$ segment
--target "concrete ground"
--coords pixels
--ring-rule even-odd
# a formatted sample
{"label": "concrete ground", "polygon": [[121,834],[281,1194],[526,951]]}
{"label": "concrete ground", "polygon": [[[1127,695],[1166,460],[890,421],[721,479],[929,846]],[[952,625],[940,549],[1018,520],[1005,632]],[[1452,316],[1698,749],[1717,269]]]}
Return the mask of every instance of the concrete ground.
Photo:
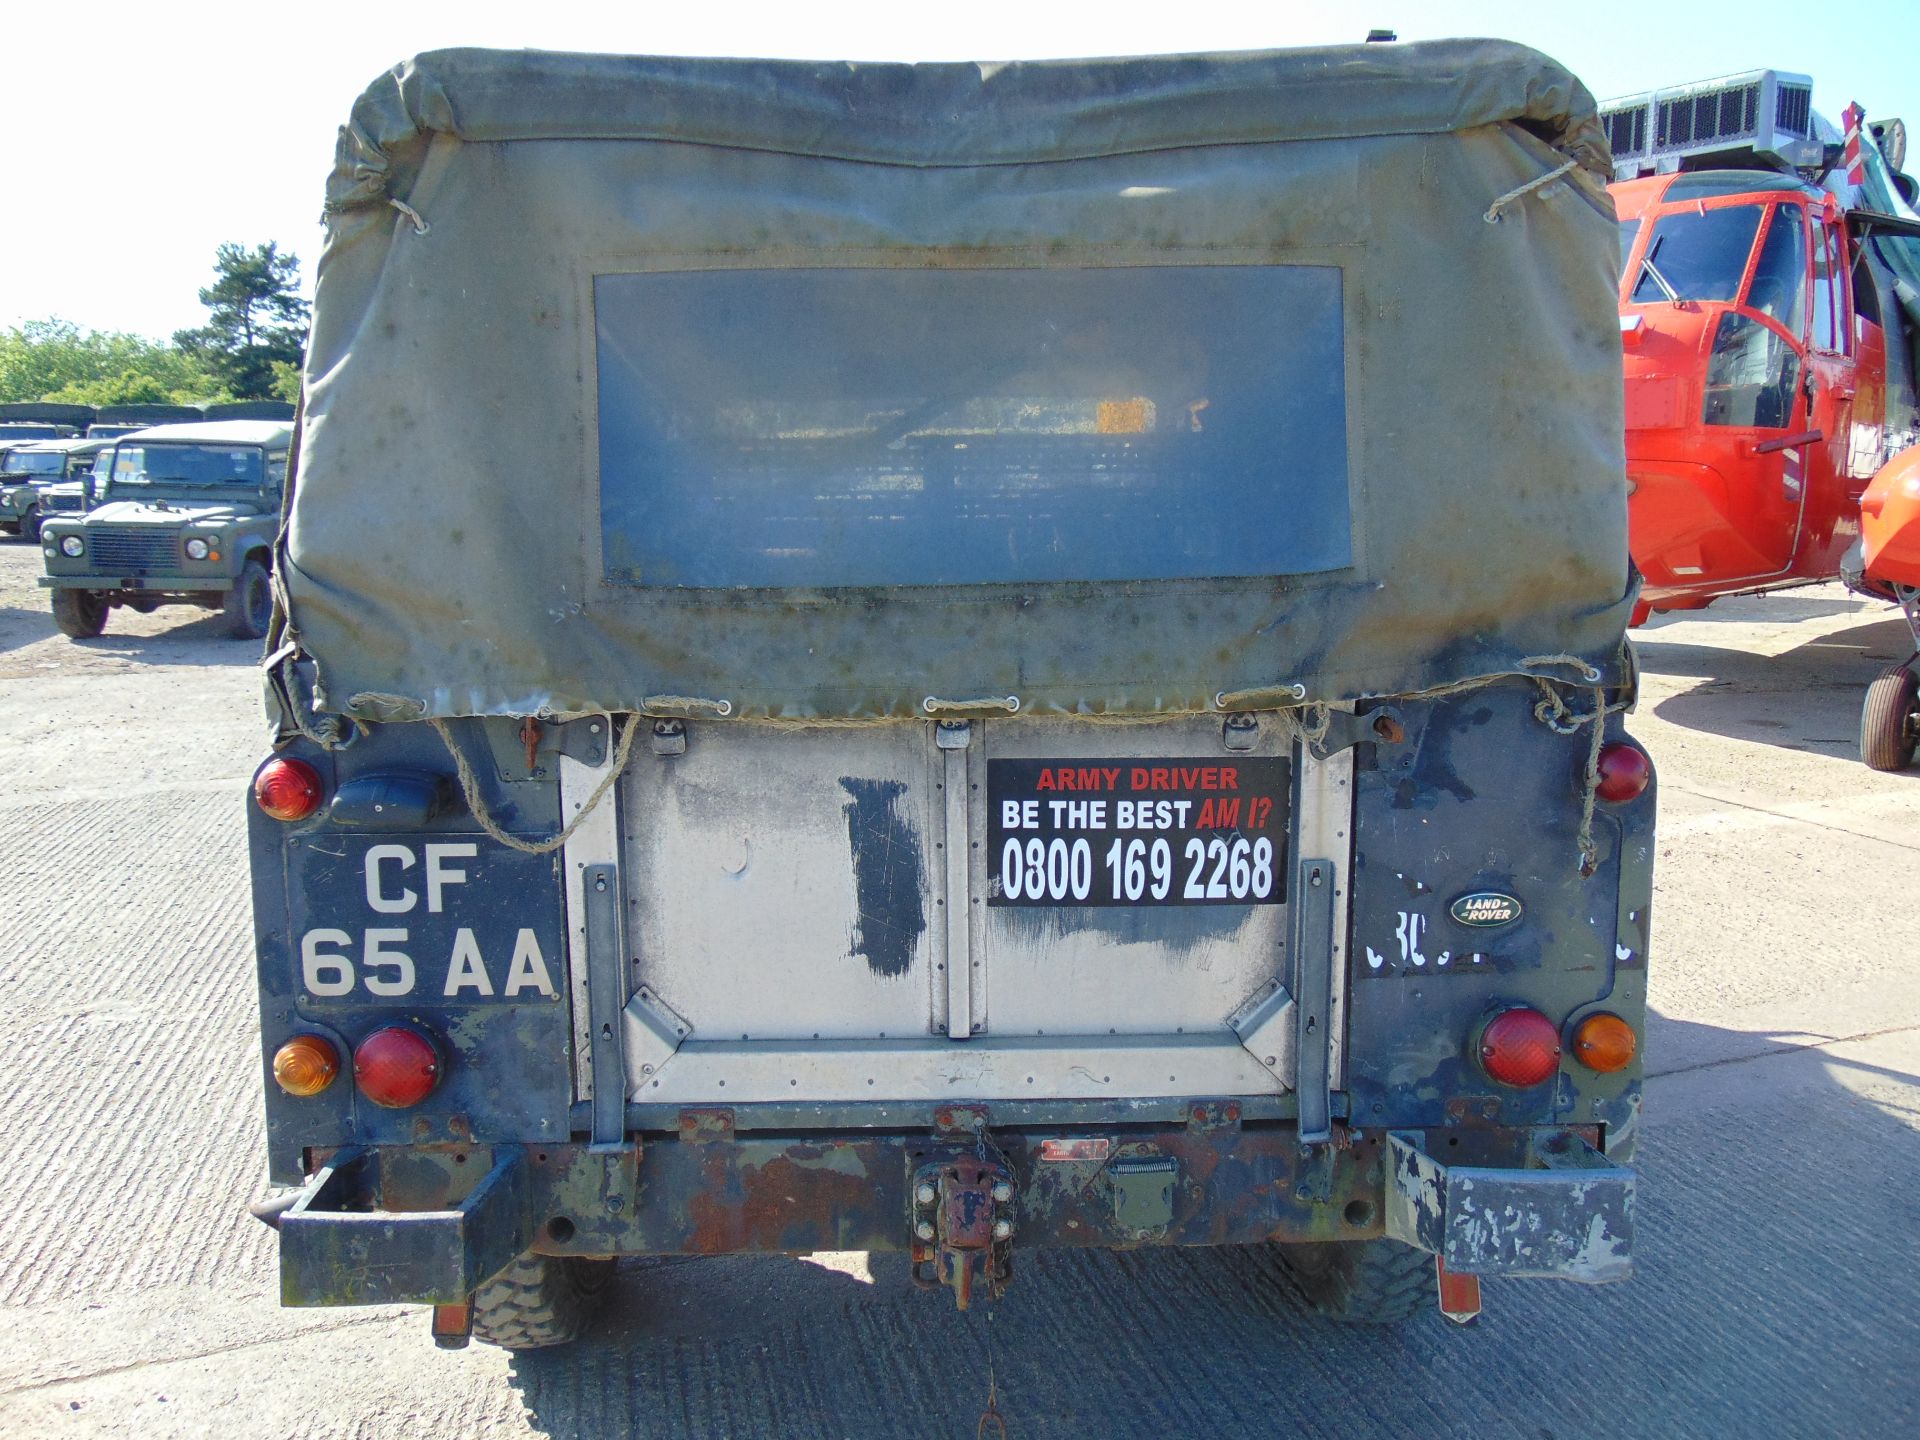
{"label": "concrete ground", "polygon": [[1632,726],[1660,765],[1663,790],[1638,1276],[1622,1287],[1492,1282],[1481,1322],[1461,1331],[1429,1313],[1398,1332],[1348,1331],[1303,1314],[1264,1257],[1248,1252],[1026,1255],[1008,1298],[970,1316],[908,1286],[898,1261],[851,1255],[626,1265],[605,1333],[565,1352],[435,1351],[419,1310],[286,1311],[276,1307],[273,1238],[242,1211],[263,1186],[242,810],[245,782],[264,745],[252,644],[223,640],[198,612],[115,613],[105,638],[75,645],[53,632],[32,546],[0,541],[0,1303],[0,1435],[972,1436],[992,1375],[1011,1436],[1584,1437],[1912,1435],[1920,1428],[1920,773],[1876,775],[1853,758],[1861,689],[1905,644],[1897,617],[1832,587],[1734,602],[1641,632],[1644,696]]}

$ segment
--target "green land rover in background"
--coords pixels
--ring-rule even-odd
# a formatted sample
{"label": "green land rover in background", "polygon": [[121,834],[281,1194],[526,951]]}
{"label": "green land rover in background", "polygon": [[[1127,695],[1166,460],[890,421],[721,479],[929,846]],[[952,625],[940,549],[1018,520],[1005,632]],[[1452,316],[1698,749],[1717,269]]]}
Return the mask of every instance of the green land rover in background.
{"label": "green land rover in background", "polygon": [[111,439],[86,439],[30,441],[13,446],[0,456],[0,534],[17,534],[30,542],[38,540],[43,522],[52,512],[85,510],[85,480],[100,454],[111,449]]}
{"label": "green land rover in background", "polygon": [[40,533],[46,571],[40,583],[52,591],[52,610],[59,629],[69,637],[88,638],[102,633],[110,608],[128,606],[146,614],[164,604],[193,604],[223,611],[229,633],[241,639],[264,636],[271,613],[270,566],[285,479],[291,425],[277,421],[233,420],[151,427],[118,438],[109,464],[95,471],[105,480],[95,508],[83,515],[48,516]]}

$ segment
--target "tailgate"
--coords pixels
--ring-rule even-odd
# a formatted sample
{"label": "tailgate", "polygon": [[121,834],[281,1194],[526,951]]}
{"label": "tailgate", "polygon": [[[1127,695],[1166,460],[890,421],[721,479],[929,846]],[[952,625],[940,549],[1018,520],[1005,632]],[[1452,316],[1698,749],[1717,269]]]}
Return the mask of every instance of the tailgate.
{"label": "tailgate", "polygon": [[[1142,723],[1018,718],[827,727],[751,722],[666,722],[650,748],[644,735],[619,791],[616,847],[630,966],[624,1067],[632,1100],[677,1105],[952,1099],[1094,1099],[1280,1093],[1292,1087],[1299,981],[1289,972],[1290,945],[1318,951],[1323,988],[1337,974],[1345,904],[1318,906],[1320,935],[1291,939],[1304,842],[1324,881],[1344,876],[1350,797],[1345,757],[1303,757],[1274,716],[1211,716]],[[1326,1047],[1338,1029],[1323,1000],[1316,1042]]]}

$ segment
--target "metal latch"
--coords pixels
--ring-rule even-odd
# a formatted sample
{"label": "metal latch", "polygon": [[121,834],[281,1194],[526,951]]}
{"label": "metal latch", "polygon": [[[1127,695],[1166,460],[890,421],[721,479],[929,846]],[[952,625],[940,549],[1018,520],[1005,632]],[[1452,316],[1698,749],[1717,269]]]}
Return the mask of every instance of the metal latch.
{"label": "metal latch", "polygon": [[685,753],[687,748],[687,734],[685,720],[677,718],[654,719],[651,729],[650,746],[653,753],[658,756],[672,756]]}
{"label": "metal latch", "polygon": [[923,1288],[945,1287],[952,1291],[959,1309],[970,1307],[976,1279],[984,1280],[990,1296],[998,1296],[1010,1281],[1014,1188],[1011,1175],[996,1162],[967,1155],[925,1164],[916,1169],[911,1183],[912,1279]]}
{"label": "metal latch", "polygon": [[1164,1232],[1172,1222],[1178,1175],[1177,1160],[1170,1156],[1135,1155],[1117,1158],[1107,1167],[1115,1222],[1120,1229],[1136,1237],[1146,1237]]}
{"label": "metal latch", "polygon": [[1314,753],[1325,758],[1361,743],[1397,744],[1403,742],[1406,736],[1404,720],[1399,710],[1391,706],[1379,706],[1362,715],[1342,710],[1330,709],[1326,712],[1327,727],[1323,737],[1313,742]]}

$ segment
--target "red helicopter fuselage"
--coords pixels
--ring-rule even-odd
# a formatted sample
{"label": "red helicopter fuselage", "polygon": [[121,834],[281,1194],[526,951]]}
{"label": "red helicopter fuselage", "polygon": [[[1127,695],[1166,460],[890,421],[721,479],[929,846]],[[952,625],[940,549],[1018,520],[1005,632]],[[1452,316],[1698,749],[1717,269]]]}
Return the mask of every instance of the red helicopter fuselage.
{"label": "red helicopter fuselage", "polygon": [[1749,170],[1702,170],[1623,181],[1612,186],[1622,228],[1621,328],[1624,351],[1626,444],[1631,550],[1645,581],[1639,612],[1699,608],[1718,596],[1830,579],[1859,528],[1859,497],[1884,457],[1887,369],[1886,345],[1872,283],[1855,272],[1859,255],[1838,203],[1827,192],[1787,175]]}

